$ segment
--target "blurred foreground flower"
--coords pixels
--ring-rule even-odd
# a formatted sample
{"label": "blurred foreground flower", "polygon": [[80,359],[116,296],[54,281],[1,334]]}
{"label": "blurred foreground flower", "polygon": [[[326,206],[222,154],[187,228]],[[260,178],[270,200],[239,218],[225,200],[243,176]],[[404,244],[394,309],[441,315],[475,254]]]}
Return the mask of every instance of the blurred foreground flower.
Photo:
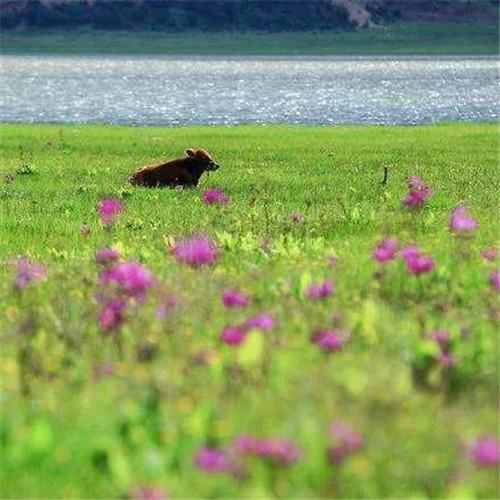
{"label": "blurred foreground flower", "polygon": [[381,241],[374,250],[372,255],[375,260],[380,263],[384,263],[393,260],[396,256],[398,249],[398,243],[397,239],[393,238],[388,238]]}
{"label": "blurred foreground flower", "polygon": [[490,284],[496,291],[500,291],[500,270],[493,270],[489,275],[489,280]]}
{"label": "blurred foreground flower", "polygon": [[316,332],[312,335],[312,342],[316,345],[323,351],[328,353],[340,351],[343,347],[346,342],[346,338],[340,333],[336,331],[325,330]]}
{"label": "blurred foreground flower", "polygon": [[243,343],[246,337],[245,333],[238,327],[233,326],[229,326],[224,328],[219,339],[223,342],[229,345],[238,346]]}
{"label": "blurred foreground flower", "polygon": [[449,226],[451,231],[459,233],[468,232],[474,231],[477,227],[477,221],[470,216],[467,210],[464,205],[458,205],[453,211],[450,217]]}
{"label": "blurred foreground flower", "polygon": [[483,249],[481,252],[481,256],[486,260],[491,262],[496,260],[498,257],[499,253],[499,249],[494,247],[490,247],[490,248]]}
{"label": "blurred foreground flower", "polygon": [[26,259],[19,259],[17,262],[17,275],[14,284],[17,289],[21,290],[25,288],[29,283],[40,281],[46,278],[47,274],[47,270],[45,266],[41,264],[34,263]]}
{"label": "blurred foreground flower", "polygon": [[225,307],[232,308],[241,308],[245,307],[249,305],[251,301],[250,297],[246,294],[242,292],[232,289],[227,289],[222,292],[221,297]]}
{"label": "blurred foreground flower", "polygon": [[434,269],[435,265],[434,259],[431,256],[423,255],[420,251],[417,246],[409,246],[411,247],[404,248],[401,252],[402,258],[406,261],[406,265],[408,270],[411,274],[418,275],[430,272]]}
{"label": "blurred foreground flower", "polygon": [[130,500],[167,500],[168,496],[166,494],[163,489],[157,486],[135,486],[130,492],[129,496]]}
{"label": "blurred foreground flower", "polygon": [[224,192],[218,189],[212,189],[204,191],[203,196],[203,202],[208,205],[225,205],[229,203],[230,199],[228,195]]}
{"label": "blurred foreground flower", "polygon": [[123,300],[119,299],[113,299],[103,306],[99,315],[99,322],[102,330],[107,331],[113,331],[117,330],[121,327],[125,320],[125,314],[126,304]]}
{"label": "blurred foreground flower", "polygon": [[306,291],[307,297],[312,300],[320,300],[324,299],[328,297],[332,294],[334,290],[334,286],[332,282],[327,280],[320,284],[313,284],[309,285]]}
{"label": "blurred foreground flower", "polygon": [[243,325],[244,329],[250,329],[254,328],[263,331],[269,331],[273,329],[276,325],[276,321],[274,317],[271,313],[261,313],[247,319]]}
{"label": "blurred foreground flower", "polygon": [[364,445],[363,437],[360,433],[352,429],[343,422],[339,421],[335,421],[331,423],[330,432],[331,437],[335,440],[335,444],[328,448],[328,458],[332,464],[339,465],[344,461],[346,457],[362,449]]}
{"label": "blurred foreground flower", "polygon": [[116,262],[120,258],[120,254],[118,250],[113,248],[103,247],[96,251],[95,256],[95,261],[98,265],[107,266]]}
{"label": "blurred foreground flower", "polygon": [[407,183],[408,185],[409,192],[406,198],[403,200],[403,204],[409,208],[415,209],[420,208],[424,205],[426,201],[433,193],[432,191],[425,183],[421,178],[414,176],[409,178]]}
{"label": "blurred foreground flower", "polygon": [[118,216],[123,210],[123,203],[120,199],[114,198],[105,198],[99,202],[98,207],[98,212],[100,216],[102,223],[106,228],[110,228],[115,222]]}
{"label": "blurred foreground flower", "polygon": [[281,438],[257,438],[247,435],[242,435],[235,438],[233,442],[233,446],[236,452],[243,455],[252,455],[257,457],[271,460],[282,466],[288,466],[294,463],[299,459],[300,455],[298,448],[292,441]]}
{"label": "blurred foreground flower", "polygon": [[101,285],[106,285],[112,282],[116,283],[124,294],[131,298],[142,300],[148,288],[152,286],[153,280],[149,271],[139,263],[131,261],[120,263],[113,267],[104,271],[101,275],[100,279]]}
{"label": "blurred foreground flower", "polygon": [[500,463],[500,441],[494,437],[489,435],[484,435],[479,437],[470,449],[469,454],[470,458],[480,467],[486,468],[491,467],[497,467]]}
{"label": "blurred foreground flower", "polygon": [[231,460],[225,451],[215,448],[202,448],[197,452],[195,460],[196,465],[198,468],[207,472],[215,474],[227,472],[231,470]]}
{"label": "blurred foreground flower", "polygon": [[191,238],[182,239],[176,242],[171,251],[172,253],[179,262],[195,267],[199,267],[207,265],[212,265],[216,263],[219,257],[220,251],[211,238],[201,235],[197,235]]}

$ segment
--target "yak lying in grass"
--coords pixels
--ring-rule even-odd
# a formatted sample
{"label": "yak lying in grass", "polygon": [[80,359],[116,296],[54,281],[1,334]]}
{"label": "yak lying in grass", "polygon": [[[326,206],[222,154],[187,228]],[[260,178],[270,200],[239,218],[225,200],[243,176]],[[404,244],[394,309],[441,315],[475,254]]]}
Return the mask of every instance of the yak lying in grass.
{"label": "yak lying in grass", "polygon": [[196,187],[203,173],[216,170],[220,167],[212,158],[208,152],[202,149],[186,149],[186,157],[169,161],[164,163],[145,166],[129,177],[129,181],[132,185],[148,187]]}

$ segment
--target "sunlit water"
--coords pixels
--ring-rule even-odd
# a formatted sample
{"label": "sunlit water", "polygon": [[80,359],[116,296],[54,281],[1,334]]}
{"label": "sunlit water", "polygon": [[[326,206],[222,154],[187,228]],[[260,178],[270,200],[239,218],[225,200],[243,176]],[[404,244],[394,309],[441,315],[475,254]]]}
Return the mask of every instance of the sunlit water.
{"label": "sunlit water", "polygon": [[270,123],[333,124],[341,123],[406,124],[428,123],[449,120],[497,120],[500,114],[499,107],[498,59],[491,57],[197,57],[123,56],[1,56],[0,120],[4,122],[94,122],[143,125]]}

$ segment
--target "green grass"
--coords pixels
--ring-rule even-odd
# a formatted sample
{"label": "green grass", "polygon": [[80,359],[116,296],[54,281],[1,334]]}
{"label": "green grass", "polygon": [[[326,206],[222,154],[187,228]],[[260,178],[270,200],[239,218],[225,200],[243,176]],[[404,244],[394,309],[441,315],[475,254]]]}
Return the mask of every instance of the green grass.
{"label": "green grass", "polygon": [[[159,485],[174,497],[497,498],[499,493],[495,470],[475,467],[462,451],[481,434],[498,432],[498,299],[487,280],[494,265],[481,260],[479,249],[498,245],[498,130],[495,124],[446,124],[420,127],[300,127],[268,126],[161,128],[37,125],[1,125],[0,172],[14,175],[13,182],[1,181],[0,253],[3,261],[0,289],[3,306],[0,321],[0,380],[2,415],[0,426],[0,497],[72,497],[115,498],[124,496],[136,485]],[[115,245],[126,259],[139,259],[157,278],[162,287],[151,290],[145,303],[130,308],[130,316],[122,330],[112,336],[99,330],[98,271],[92,256],[100,245]],[[301,450],[300,461],[286,469],[256,459],[247,461],[248,478],[240,479],[198,471],[192,461],[197,448],[208,444],[225,448],[240,433],[291,438]],[[132,188],[126,182],[127,175],[143,164],[180,155],[186,147],[205,147],[222,166],[196,189],[184,191]],[[404,245],[415,243],[436,259],[436,270],[418,278],[409,275],[400,259],[388,264],[382,273],[370,255],[380,238],[393,235]],[[221,246],[221,260],[213,267],[195,270],[177,263],[166,249],[173,240],[202,230]],[[340,419],[364,434],[365,447],[336,468],[326,461],[329,422]],[[264,334],[252,330],[241,348],[222,345],[219,338],[222,328],[263,310],[274,313],[279,326]],[[352,335],[342,352],[325,355],[309,340],[313,331],[331,327],[331,312],[341,313],[339,329]],[[16,292],[13,259],[21,255],[48,266],[48,279]],[[422,211],[411,213],[401,207],[409,175],[420,175],[435,191]],[[447,230],[450,210],[464,202],[480,226],[469,238],[458,238]],[[101,228],[94,207],[105,195],[123,198],[126,208],[110,232]],[[449,329],[456,366],[446,371],[435,360],[439,348],[424,335],[435,328]],[[219,295],[228,286],[243,289],[254,298],[250,310],[224,310]],[[322,302],[312,302],[305,297],[306,285],[328,278],[335,282],[336,294]],[[206,207],[201,200],[201,190],[217,185],[232,197],[228,207]],[[153,317],[162,290],[178,295],[179,307],[164,319]],[[91,373],[103,363],[113,363],[115,373],[96,382]],[[156,351],[152,361],[138,361],[137,350],[146,346]],[[299,211],[305,220],[295,225],[288,215]],[[388,185],[380,185],[384,165],[389,169]],[[325,260],[334,253],[338,265],[329,268]],[[80,234],[84,223],[90,226],[90,236]]]}
{"label": "green grass", "polygon": [[498,28],[495,24],[425,23],[398,23],[385,27],[349,32],[314,32],[280,33],[239,32],[203,33],[196,32],[184,33],[138,32],[76,31],[4,31],[1,35],[1,49],[4,54],[27,54],[50,53],[73,54],[83,53],[142,54],[153,54],[180,55],[184,54],[217,55],[257,54],[272,55],[300,54],[307,55],[368,55],[391,54],[397,55],[418,54],[498,54]]}

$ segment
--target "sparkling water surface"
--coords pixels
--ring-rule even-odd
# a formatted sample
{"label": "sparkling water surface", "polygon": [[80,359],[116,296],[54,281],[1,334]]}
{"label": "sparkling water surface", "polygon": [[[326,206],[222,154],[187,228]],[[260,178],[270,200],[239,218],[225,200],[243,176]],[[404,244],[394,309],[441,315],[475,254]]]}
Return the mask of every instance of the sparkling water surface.
{"label": "sparkling water surface", "polygon": [[283,57],[123,56],[100,55],[96,56],[26,56],[4,55],[0,57],[0,122],[45,122],[159,125],[269,123],[310,124],[414,124],[456,120],[494,121],[499,119],[499,60],[495,57],[314,57],[292,56]]}

